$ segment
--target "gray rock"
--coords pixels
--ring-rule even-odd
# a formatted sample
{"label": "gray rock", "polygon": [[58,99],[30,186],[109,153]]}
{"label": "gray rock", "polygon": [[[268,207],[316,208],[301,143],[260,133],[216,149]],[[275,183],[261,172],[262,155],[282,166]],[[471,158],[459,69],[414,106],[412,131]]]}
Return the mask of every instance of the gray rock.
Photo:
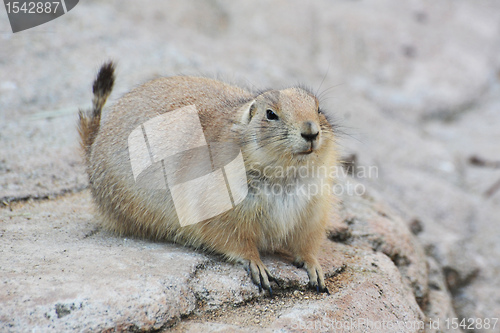
{"label": "gray rock", "polygon": [[[2,244],[0,264],[2,275],[0,322],[2,331],[58,331],[155,330],[179,325],[178,329],[204,327],[214,332],[235,325],[243,331],[253,327],[290,330],[307,325],[339,325],[349,320],[360,332],[384,322],[426,323],[427,319],[421,309],[428,292],[426,258],[422,249],[400,219],[393,215],[388,216],[379,203],[359,197],[345,197],[342,210],[343,219],[336,222],[349,227],[352,236],[344,244],[325,239],[319,259],[325,271],[330,296],[307,290],[307,273],[291,265],[291,258],[285,253],[265,257],[264,262],[281,284],[274,289],[275,297],[271,299],[252,284],[243,266],[226,263],[220,258],[170,244],[118,237],[101,230],[98,220],[94,217],[88,191],[52,200],[16,203],[0,211],[3,224],[1,232]],[[420,331],[398,328],[394,332]],[[254,307],[261,307],[261,311],[252,312]],[[329,236],[334,237],[334,225]]]}

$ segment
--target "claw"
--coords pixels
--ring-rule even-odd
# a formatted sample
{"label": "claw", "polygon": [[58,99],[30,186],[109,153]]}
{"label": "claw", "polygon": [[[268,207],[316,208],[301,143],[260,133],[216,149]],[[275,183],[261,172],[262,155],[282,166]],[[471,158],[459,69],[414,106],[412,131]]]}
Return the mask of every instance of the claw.
{"label": "claw", "polygon": [[259,293],[264,289],[268,291],[272,297],[272,290],[269,281],[275,281],[275,280],[261,261],[250,260],[248,268],[250,274],[253,282],[259,287]]}
{"label": "claw", "polygon": [[317,261],[311,262],[305,262],[304,266],[308,274],[309,278],[309,286],[318,293],[323,292],[330,294],[325,284],[324,279],[323,273],[321,267]]}
{"label": "claw", "polygon": [[266,269],[266,272],[268,276],[269,281],[273,282],[277,284],[280,289],[281,287],[281,286],[278,280]]}
{"label": "claw", "polygon": [[322,287],[319,286],[321,285],[316,285],[316,292],[321,293],[327,293],[325,294],[330,295],[330,293],[327,287],[326,286],[322,288]]}

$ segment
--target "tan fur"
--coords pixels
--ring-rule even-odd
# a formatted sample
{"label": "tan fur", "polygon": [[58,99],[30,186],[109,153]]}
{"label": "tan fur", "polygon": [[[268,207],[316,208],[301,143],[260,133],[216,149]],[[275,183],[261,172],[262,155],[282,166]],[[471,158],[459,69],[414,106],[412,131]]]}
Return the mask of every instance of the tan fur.
{"label": "tan fur", "polygon": [[[101,119],[100,112],[94,112],[95,117],[81,116],[79,130],[83,147],[86,151],[91,190],[106,227],[122,235],[131,235],[175,242],[220,253],[229,259],[248,263],[253,281],[271,292],[270,282],[272,278],[260,259],[259,251],[288,250],[294,255],[296,263],[304,266],[309,275],[311,286],[326,292],[322,270],[316,258],[320,243],[325,236],[325,228],[334,199],[331,190],[309,196],[287,194],[267,195],[263,189],[271,185],[288,186],[293,189],[297,184],[325,184],[332,187],[334,180],[331,175],[305,179],[293,174],[279,176],[265,172],[275,168],[333,166],[337,165],[337,151],[332,126],[318,110],[318,100],[314,95],[300,88],[267,91],[257,95],[244,89],[206,78],[178,76],[150,81],[126,94]],[[196,105],[207,142],[226,141],[238,143],[244,157],[250,191],[247,197],[233,209],[208,220],[182,228],[178,222],[172,200],[164,192],[144,189],[137,186],[132,175],[127,143],[128,136],[134,128],[159,115],[188,105]],[[107,94],[95,94],[94,108],[102,108]],[[268,108],[273,110],[280,119],[272,121],[266,118]],[[320,134],[310,143],[301,134],[314,134],[317,129]]]}

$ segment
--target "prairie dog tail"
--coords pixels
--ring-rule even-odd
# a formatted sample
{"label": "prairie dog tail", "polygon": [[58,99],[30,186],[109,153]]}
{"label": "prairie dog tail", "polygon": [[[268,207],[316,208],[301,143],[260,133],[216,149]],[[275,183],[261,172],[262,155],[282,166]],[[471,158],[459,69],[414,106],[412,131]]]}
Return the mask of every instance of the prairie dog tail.
{"label": "prairie dog tail", "polygon": [[80,137],[80,143],[85,155],[86,161],[88,166],[88,160],[90,156],[90,148],[96,137],[100,127],[100,122],[102,109],[106,101],[112,90],[114,84],[115,78],[114,72],[115,68],[115,64],[111,60],[102,65],[93,84],[93,92],[92,109],[88,111],[79,110],[78,130]]}

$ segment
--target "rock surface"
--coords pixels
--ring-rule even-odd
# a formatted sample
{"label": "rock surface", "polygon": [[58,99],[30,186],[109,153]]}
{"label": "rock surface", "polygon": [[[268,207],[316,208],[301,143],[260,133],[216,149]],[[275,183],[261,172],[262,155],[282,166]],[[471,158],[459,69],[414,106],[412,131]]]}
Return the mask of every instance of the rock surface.
{"label": "rock surface", "polygon": [[[316,323],[319,319],[376,318],[391,321],[440,319],[441,331],[446,318],[500,318],[500,232],[500,191],[493,185],[499,181],[500,65],[500,4],[495,0],[422,2],[387,0],[292,2],[238,1],[148,1],[148,5],[132,0],[108,1],[90,0],[80,3],[68,14],[34,29],[12,35],[5,12],[0,10],[0,206],[0,278],[6,287],[0,290],[0,331],[54,330],[153,330],[166,327],[189,331],[216,331],[291,330]],[[224,263],[220,259],[172,245],[121,239],[99,230],[86,189],[87,182],[77,147],[75,125],[77,108],[90,105],[92,78],[100,64],[111,57],[119,62],[117,84],[110,103],[138,84],[159,75],[206,74],[255,88],[284,86],[301,83],[319,91],[325,111],[331,112],[342,126],[344,154],[357,160],[353,182],[369,190],[363,197],[344,194],[344,204],[332,224],[322,254],[332,294],[328,297],[301,289],[307,278],[305,273],[290,266],[285,255],[265,259],[284,285],[274,301],[258,294],[242,267]]]}
{"label": "rock surface", "polygon": [[[429,285],[426,258],[422,248],[400,218],[390,215],[369,197],[345,197],[340,211],[344,217],[334,221],[322,248],[319,260],[324,268],[330,295],[316,293],[307,289],[307,274],[291,265],[291,258],[285,253],[265,257],[264,262],[281,284],[274,288],[275,296],[271,298],[252,284],[243,266],[227,263],[217,256],[211,256],[175,245],[134,239],[120,238],[101,230],[92,213],[90,195],[86,191],[40,202],[13,203],[10,208],[0,210],[2,221],[0,267],[2,271],[0,298],[1,303],[0,320],[2,331],[78,331],[137,330],[150,331],[171,327],[196,330],[202,326],[217,331],[218,324],[228,330],[232,325],[239,329],[260,328],[293,330],[318,325],[325,329],[332,325],[352,325],[353,331],[375,331],[384,321],[395,325],[387,331],[402,332],[419,332],[428,320],[424,312],[428,304]],[[350,236],[341,242],[331,241],[346,231]],[[453,312],[449,304],[445,311]],[[442,307],[441,301],[433,307]]]}

